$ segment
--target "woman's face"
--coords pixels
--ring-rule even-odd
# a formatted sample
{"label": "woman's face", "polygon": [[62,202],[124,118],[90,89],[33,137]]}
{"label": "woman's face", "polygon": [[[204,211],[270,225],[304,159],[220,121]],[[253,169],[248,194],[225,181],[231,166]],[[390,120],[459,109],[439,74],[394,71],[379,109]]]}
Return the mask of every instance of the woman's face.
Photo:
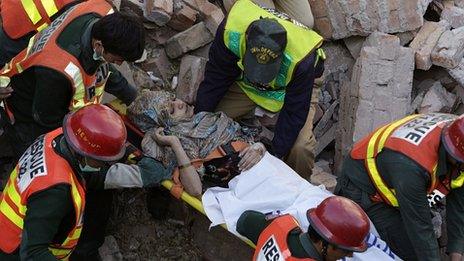
{"label": "woman's face", "polygon": [[176,120],[190,119],[194,114],[194,111],[193,106],[191,106],[187,104],[183,101],[179,99],[175,98],[172,99],[174,100],[167,101],[166,104],[166,109],[168,114],[171,119]]}

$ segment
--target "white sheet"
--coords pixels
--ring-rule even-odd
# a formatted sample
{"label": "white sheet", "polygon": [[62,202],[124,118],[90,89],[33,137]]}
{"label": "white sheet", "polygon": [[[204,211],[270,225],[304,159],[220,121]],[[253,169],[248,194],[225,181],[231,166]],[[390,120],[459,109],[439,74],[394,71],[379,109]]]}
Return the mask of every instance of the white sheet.
{"label": "white sheet", "polygon": [[[307,229],[309,223],[306,217],[306,210],[315,207],[323,200],[333,194],[325,189],[323,186],[314,186],[302,178],[282,161],[267,153],[262,160],[251,169],[232,179],[229,183],[229,188],[222,188],[218,187],[210,188],[203,194],[202,201],[205,211],[213,226],[225,223],[230,232],[240,236],[236,230],[236,223],[241,214],[247,210],[254,210],[266,213],[274,211],[278,211],[291,214],[298,220],[303,230]],[[365,253],[356,253],[353,258],[348,258],[345,260],[401,260],[392,253],[384,241],[379,238],[377,232],[371,223],[371,233],[368,238],[369,248]]]}

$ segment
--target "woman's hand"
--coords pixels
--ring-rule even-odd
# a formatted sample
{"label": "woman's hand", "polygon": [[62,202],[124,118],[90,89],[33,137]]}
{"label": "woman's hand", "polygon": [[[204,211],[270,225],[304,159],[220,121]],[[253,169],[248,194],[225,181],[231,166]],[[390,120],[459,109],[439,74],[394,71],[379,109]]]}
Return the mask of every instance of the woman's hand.
{"label": "woman's hand", "polygon": [[246,148],[239,153],[239,156],[241,159],[238,165],[240,171],[244,171],[249,169],[259,162],[265,154],[266,150],[265,146],[262,143],[258,142]]}
{"label": "woman's hand", "polygon": [[164,128],[160,127],[154,133],[153,137],[154,139],[159,145],[164,146],[172,146],[180,144],[179,138],[173,135],[165,135],[163,131],[164,131]]}

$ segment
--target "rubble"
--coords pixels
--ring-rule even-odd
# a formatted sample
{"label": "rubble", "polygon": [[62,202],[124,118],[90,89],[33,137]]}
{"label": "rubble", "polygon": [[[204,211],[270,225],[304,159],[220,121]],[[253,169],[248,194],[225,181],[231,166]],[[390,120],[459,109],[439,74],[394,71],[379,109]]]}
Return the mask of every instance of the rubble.
{"label": "rubble", "polygon": [[207,60],[203,58],[190,55],[187,55],[182,58],[180,67],[179,76],[179,80],[177,89],[176,93],[178,98],[190,104],[195,104],[195,100],[197,91],[200,84],[203,79],[206,64]]}
{"label": "rubble", "polygon": [[173,0],[144,0],[144,17],[148,20],[152,22],[153,22],[159,26],[162,26],[168,23],[173,13]]}
{"label": "rubble", "polygon": [[427,92],[425,95],[418,111],[419,113],[442,112],[450,112],[456,100],[456,95],[448,92],[441,84],[440,82],[435,82]]}
{"label": "rubble", "polygon": [[360,0],[354,1],[348,0],[328,1],[310,0],[310,2],[315,20],[315,27],[325,38],[340,39],[355,35],[366,36],[376,31],[380,31],[386,33],[394,33],[410,31],[420,28],[423,24],[423,16],[427,7],[431,0],[414,0],[402,1],[380,0],[376,1]]}
{"label": "rubble", "polygon": [[343,39],[344,42],[350,53],[354,59],[357,59],[358,58],[362,48],[363,44],[365,40],[365,37],[357,36],[353,36],[348,38]]}
{"label": "rubble", "polygon": [[460,27],[449,31],[445,31],[441,36],[432,52],[431,56],[433,64],[450,69],[454,68],[458,65],[464,54],[464,27]]}
{"label": "rubble", "polygon": [[410,46],[415,52],[415,58],[416,68],[423,70],[429,70],[432,65],[431,55],[432,51],[436,45],[442,34],[446,31],[450,29],[450,25],[446,21],[436,22],[430,22],[426,21],[423,26],[418,33],[418,34],[410,44]]}
{"label": "rubble", "polygon": [[200,22],[186,30],[175,35],[169,39],[166,43],[166,51],[167,55],[171,58],[176,58],[190,51],[194,50],[207,44],[214,39],[214,35],[209,31],[204,22]]}
{"label": "rubble", "polygon": [[173,66],[168,58],[164,49],[154,49],[151,54],[149,58],[141,65],[142,69],[146,71],[151,71],[158,77],[159,77],[166,82],[170,82],[172,77],[174,74],[172,67]]}
{"label": "rubble", "polygon": [[313,173],[310,178],[310,182],[315,185],[324,185],[325,188],[330,191],[333,192],[337,183],[336,178],[336,176],[332,175],[333,174],[327,172],[317,164],[320,162],[316,162],[314,167],[313,169]]}
{"label": "rubble", "polygon": [[464,9],[455,6],[451,6],[444,9],[441,14],[441,19],[449,22],[452,28],[458,28],[462,26],[464,26]]}
{"label": "rubble", "polygon": [[196,21],[199,14],[198,12],[182,2],[179,2],[178,6],[175,7],[175,11],[174,14],[171,19],[168,23],[167,25],[175,30],[179,31],[183,31],[191,27]]}
{"label": "rubble", "polygon": [[[343,128],[347,130],[352,130],[347,134],[352,137],[350,143],[356,141],[376,128],[381,125],[405,116],[408,111],[411,98],[412,83],[414,66],[414,53],[412,49],[400,46],[398,37],[377,32],[367,38],[361,51],[360,57],[357,60],[353,70],[351,90],[349,99],[353,102],[346,103],[342,103],[340,110],[352,115],[344,116],[354,120],[346,123],[350,125]],[[345,144],[348,146],[352,144]]]}
{"label": "rubble", "polygon": [[450,76],[462,86],[464,86],[464,59],[462,59],[458,66],[454,68],[450,69],[447,70]]}

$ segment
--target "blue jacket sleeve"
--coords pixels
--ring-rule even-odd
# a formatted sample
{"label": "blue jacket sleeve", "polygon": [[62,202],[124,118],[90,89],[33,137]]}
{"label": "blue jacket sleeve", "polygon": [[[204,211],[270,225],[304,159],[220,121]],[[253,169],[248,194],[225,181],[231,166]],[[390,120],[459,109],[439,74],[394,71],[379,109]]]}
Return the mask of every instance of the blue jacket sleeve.
{"label": "blue jacket sleeve", "polygon": [[204,79],[200,85],[199,88],[196,99],[195,109],[195,113],[203,111],[214,111],[220,101],[224,96],[229,88],[240,75],[241,71],[237,64],[239,58],[226,47],[223,39],[225,25],[225,21],[224,19],[217,29],[215,38],[210,48],[209,55],[209,59],[206,65]]}
{"label": "blue jacket sleeve", "polygon": [[283,107],[279,114],[275,129],[275,135],[272,144],[273,146],[272,151],[275,156],[279,158],[285,157],[293,146],[299,134],[305,123],[309,111],[314,79],[320,77],[323,72],[323,61],[318,62],[316,69],[314,65],[316,56],[314,52],[303,60],[296,68],[292,79],[286,89],[286,93]]}

